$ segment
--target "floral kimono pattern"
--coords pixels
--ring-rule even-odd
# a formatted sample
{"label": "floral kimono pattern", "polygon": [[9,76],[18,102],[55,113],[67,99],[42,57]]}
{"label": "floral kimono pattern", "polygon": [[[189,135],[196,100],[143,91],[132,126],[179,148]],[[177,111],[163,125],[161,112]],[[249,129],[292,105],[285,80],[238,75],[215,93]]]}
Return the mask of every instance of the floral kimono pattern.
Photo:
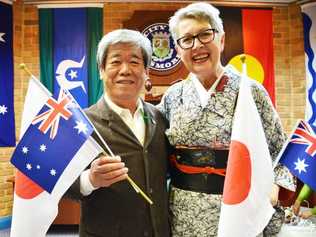
{"label": "floral kimono pattern", "polygon": [[[234,114],[238,93],[241,76],[233,67],[227,66],[216,88],[214,93],[211,94],[205,107],[201,106],[200,99],[191,77],[195,75],[190,74],[187,79],[175,84],[169,88],[164,95],[161,102],[158,106],[160,110],[169,121],[170,127],[166,130],[166,134],[169,140],[172,145],[187,145],[210,146],[217,144],[221,144],[228,147],[230,143],[231,133]],[[216,236],[221,202],[221,195],[199,193],[178,189],[172,186],[171,189],[170,207],[172,216],[172,226],[173,236]],[[286,137],[283,132],[281,122],[264,87],[255,81],[251,79],[251,90],[259,113],[261,118],[271,156],[274,162],[285,141]],[[295,190],[296,184],[292,176],[285,167],[279,165],[274,169],[275,177],[275,183],[288,189]]]}

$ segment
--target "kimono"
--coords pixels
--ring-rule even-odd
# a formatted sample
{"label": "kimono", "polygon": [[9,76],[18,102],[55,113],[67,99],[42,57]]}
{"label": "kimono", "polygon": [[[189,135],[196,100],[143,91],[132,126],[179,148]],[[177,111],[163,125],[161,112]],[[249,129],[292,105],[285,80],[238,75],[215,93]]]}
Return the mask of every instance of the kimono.
{"label": "kimono", "polygon": [[[216,143],[228,147],[231,139],[232,126],[241,76],[232,66],[226,66],[214,93],[211,94],[205,107],[202,107],[198,93],[192,79],[195,75],[191,73],[188,78],[169,87],[158,106],[159,109],[168,120],[170,125],[166,132],[169,142],[174,146],[178,145],[197,146],[211,146]],[[170,205],[172,228],[173,236],[216,236],[219,218],[222,194],[210,194],[183,190],[172,186],[172,176],[171,178]],[[262,85],[251,79],[251,89],[253,97],[260,115],[272,160],[275,160],[285,141],[286,137],[283,131],[280,119],[266,91]],[[295,190],[296,184],[292,176],[285,167],[279,165],[274,169],[275,177],[275,183],[288,189]]]}

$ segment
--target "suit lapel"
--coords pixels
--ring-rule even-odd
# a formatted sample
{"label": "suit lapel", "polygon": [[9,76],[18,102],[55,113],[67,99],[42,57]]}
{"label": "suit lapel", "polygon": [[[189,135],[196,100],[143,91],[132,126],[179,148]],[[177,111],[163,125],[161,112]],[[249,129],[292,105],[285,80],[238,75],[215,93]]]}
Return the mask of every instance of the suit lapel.
{"label": "suit lapel", "polygon": [[100,115],[100,116],[108,126],[113,132],[118,134],[124,138],[140,144],[138,140],[135,136],[131,130],[120,117],[120,116],[113,111],[108,105],[103,98],[98,103],[98,108]]}
{"label": "suit lapel", "polygon": [[145,136],[144,149],[146,149],[150,143],[155,133],[157,125],[155,119],[154,120],[154,115],[152,111],[150,110],[149,106],[146,105],[146,103],[143,103],[144,113],[144,120],[146,129]]}

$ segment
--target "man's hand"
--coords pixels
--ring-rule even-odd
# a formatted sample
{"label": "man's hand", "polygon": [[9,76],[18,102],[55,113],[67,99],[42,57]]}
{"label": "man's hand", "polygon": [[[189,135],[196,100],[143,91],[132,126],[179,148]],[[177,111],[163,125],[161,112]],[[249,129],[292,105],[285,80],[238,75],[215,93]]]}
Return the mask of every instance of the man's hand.
{"label": "man's hand", "polygon": [[272,189],[270,196],[270,201],[272,205],[272,206],[276,206],[278,202],[279,190],[279,186],[275,184],[273,184]]}
{"label": "man's hand", "polygon": [[127,178],[127,174],[128,170],[123,162],[121,162],[121,158],[119,156],[113,157],[105,156],[101,156],[101,157],[95,160],[91,163],[89,178],[89,179],[91,183],[95,188],[104,187],[108,187],[114,183],[121,181]]}

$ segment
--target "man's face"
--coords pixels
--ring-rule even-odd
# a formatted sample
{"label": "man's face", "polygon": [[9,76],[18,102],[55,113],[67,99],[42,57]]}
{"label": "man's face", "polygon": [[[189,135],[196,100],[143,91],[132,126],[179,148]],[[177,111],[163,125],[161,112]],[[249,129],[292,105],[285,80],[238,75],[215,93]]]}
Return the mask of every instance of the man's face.
{"label": "man's face", "polygon": [[104,68],[101,72],[104,83],[105,88],[109,96],[113,102],[122,107],[126,107],[126,105],[134,104],[135,105],[139,96],[141,90],[143,86],[145,78],[148,73],[144,66],[144,62],[142,52],[140,48],[131,44],[125,43],[118,43],[113,45],[109,46],[105,64]]}
{"label": "man's face", "polygon": [[[186,67],[189,71],[194,73],[199,76],[199,75],[203,76],[213,74],[217,69],[220,64],[220,55],[224,47],[224,35],[220,35],[219,33],[215,33],[214,40],[208,43],[202,44],[196,37],[195,39],[194,46],[190,49],[183,49],[177,45],[177,51],[182,61]],[[179,38],[186,36],[192,36],[196,35],[201,32],[213,27],[206,21],[198,21],[194,19],[184,19],[179,22],[178,28],[178,34]]]}

